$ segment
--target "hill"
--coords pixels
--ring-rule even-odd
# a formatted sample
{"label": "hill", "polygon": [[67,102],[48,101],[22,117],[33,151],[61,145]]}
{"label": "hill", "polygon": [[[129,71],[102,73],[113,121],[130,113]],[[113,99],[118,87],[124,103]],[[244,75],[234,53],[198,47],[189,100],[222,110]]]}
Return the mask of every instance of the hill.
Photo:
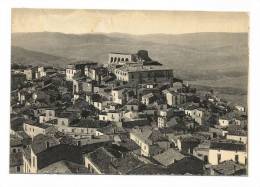
{"label": "hill", "polygon": [[[234,88],[234,95],[240,89],[240,95],[243,93],[241,97],[245,97],[247,93],[248,63],[248,33],[199,33],[172,35],[164,34],[136,35],[132,35],[121,33],[106,33],[84,34],[79,35],[47,32],[40,32],[38,33],[16,33],[12,34],[12,45],[21,47],[27,50],[36,52],[38,55],[25,54],[27,55],[20,55],[24,58],[30,56],[32,62],[40,56],[50,55],[48,57],[40,58],[42,62],[48,61],[53,64],[57,64],[61,66],[71,62],[69,59],[89,60],[101,63],[106,63],[108,58],[107,54],[112,51],[119,52],[135,53],[141,49],[145,49],[149,51],[149,56],[153,59],[158,61],[173,68],[175,76],[182,79],[187,80],[196,85],[201,86],[214,86],[221,89],[221,94],[226,94],[224,89],[219,88]],[[12,52],[12,59],[18,59],[18,52]],[[230,90],[227,94],[230,94]]]}
{"label": "hill", "polygon": [[24,49],[20,47],[12,46],[11,51],[11,59],[12,63],[16,63],[28,65],[28,64],[41,65],[46,65],[63,66],[63,64],[67,64],[68,63],[72,61],[66,58],[47,54],[46,53],[38,52],[33,51]]}

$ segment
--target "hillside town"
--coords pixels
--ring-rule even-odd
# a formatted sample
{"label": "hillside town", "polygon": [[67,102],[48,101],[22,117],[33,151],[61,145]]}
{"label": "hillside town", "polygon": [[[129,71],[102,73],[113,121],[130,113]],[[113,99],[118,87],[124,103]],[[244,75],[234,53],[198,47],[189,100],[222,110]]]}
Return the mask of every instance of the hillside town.
{"label": "hillside town", "polygon": [[135,54],[114,52],[108,53],[107,62],[78,61],[63,68],[54,67],[49,64],[45,66],[24,65],[17,63],[11,63],[11,97],[10,116],[11,120],[10,141],[10,173],[71,174],[85,174],[89,175],[98,174],[123,175],[206,175],[247,175],[248,142],[247,123],[248,118],[246,106],[230,102],[220,97],[212,90],[199,90],[185,81],[174,76],[174,70],[153,59],[146,50],[139,50]]}

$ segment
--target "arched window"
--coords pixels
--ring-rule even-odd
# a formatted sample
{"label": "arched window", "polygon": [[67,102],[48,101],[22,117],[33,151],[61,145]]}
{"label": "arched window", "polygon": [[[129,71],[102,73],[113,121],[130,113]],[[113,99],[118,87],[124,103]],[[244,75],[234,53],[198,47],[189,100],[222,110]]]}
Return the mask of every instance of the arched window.
{"label": "arched window", "polygon": [[121,58],[121,61],[124,61],[124,58]]}
{"label": "arched window", "polygon": [[111,57],[110,62],[113,62],[113,57]]}
{"label": "arched window", "polygon": [[124,60],[127,62],[130,60],[127,58]]}

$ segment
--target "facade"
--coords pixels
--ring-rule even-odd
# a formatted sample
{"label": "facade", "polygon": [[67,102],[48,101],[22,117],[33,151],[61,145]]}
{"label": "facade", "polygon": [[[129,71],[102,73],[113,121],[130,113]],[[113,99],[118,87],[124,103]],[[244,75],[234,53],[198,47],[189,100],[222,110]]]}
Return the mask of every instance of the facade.
{"label": "facade", "polygon": [[167,92],[166,95],[167,104],[171,106],[174,106],[179,105],[185,103],[186,103],[186,96],[183,94],[175,92]]}
{"label": "facade", "polygon": [[30,137],[33,139],[36,136],[40,134],[44,134],[44,135],[51,131],[52,129],[53,131],[53,127],[49,125],[44,124],[30,123],[25,122],[23,125],[24,132]]}
{"label": "facade", "polygon": [[209,163],[213,165],[217,165],[225,161],[232,160],[237,163],[244,165],[247,164],[247,154],[246,147],[244,144],[226,143],[213,143],[210,148],[209,151]]}
{"label": "facade", "polygon": [[108,58],[109,58],[108,63],[109,64],[115,64],[119,65],[120,64],[124,64],[128,62],[132,62],[134,59],[132,54],[122,53],[109,53]]}
{"label": "facade", "polygon": [[173,73],[172,69],[162,66],[150,66],[138,65],[128,66],[126,65],[119,68],[116,68],[114,71],[115,77],[116,75],[117,80],[119,80],[127,82],[135,82],[139,83],[148,82],[160,82],[165,81],[169,82],[171,81],[173,77]]}

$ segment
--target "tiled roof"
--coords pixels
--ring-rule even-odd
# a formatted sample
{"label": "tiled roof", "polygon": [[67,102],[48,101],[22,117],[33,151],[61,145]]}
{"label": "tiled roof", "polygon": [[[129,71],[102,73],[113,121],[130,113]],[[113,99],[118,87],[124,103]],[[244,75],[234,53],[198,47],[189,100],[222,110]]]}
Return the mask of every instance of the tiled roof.
{"label": "tiled roof", "polygon": [[33,138],[32,144],[31,146],[34,153],[37,154],[47,149],[47,145],[48,143],[50,148],[51,147],[59,144],[59,141],[55,138],[51,136],[48,136],[41,134],[38,135]]}
{"label": "tiled roof", "polygon": [[153,158],[164,166],[167,166],[175,162],[176,161],[178,161],[184,158],[185,156],[178,151],[172,148],[164,152],[153,157]]}
{"label": "tiled roof", "polygon": [[109,168],[110,163],[115,157],[103,147],[101,147],[90,153],[87,156],[91,161],[102,173],[107,174],[108,174],[110,169]]}
{"label": "tiled roof", "polygon": [[133,170],[128,173],[128,174],[137,175],[163,175],[168,174],[168,170],[163,167],[159,165],[149,164],[145,164],[147,165],[144,165]]}
{"label": "tiled roof", "polygon": [[89,173],[87,169],[82,165],[68,161],[62,160],[51,164],[46,167],[43,168],[38,171],[38,173],[51,174],[65,174],[82,173]]}
{"label": "tiled roof", "polygon": [[246,146],[243,144],[236,143],[226,142],[212,142],[210,146],[210,149],[215,149],[219,150],[217,149],[223,150],[238,151],[246,151]]}
{"label": "tiled roof", "polygon": [[121,174],[127,174],[132,171],[132,170],[137,168],[143,165],[143,163],[131,155],[126,155],[125,157],[114,160],[111,164],[117,171],[118,172]]}
{"label": "tiled roof", "polygon": [[214,171],[221,175],[233,175],[237,173],[242,171],[242,172],[244,171],[245,172],[246,167],[238,164],[237,165],[234,161],[228,160],[230,161],[225,161],[221,163],[218,165],[213,165],[212,168]]}

